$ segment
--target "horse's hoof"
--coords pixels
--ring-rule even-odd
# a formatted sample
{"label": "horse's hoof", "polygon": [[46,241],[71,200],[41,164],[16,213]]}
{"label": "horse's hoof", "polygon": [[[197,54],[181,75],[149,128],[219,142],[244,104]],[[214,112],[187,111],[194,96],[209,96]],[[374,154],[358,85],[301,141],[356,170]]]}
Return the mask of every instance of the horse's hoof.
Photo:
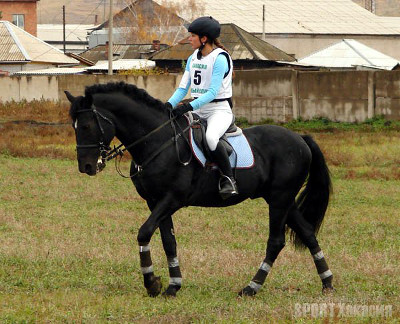
{"label": "horse's hoof", "polygon": [[150,286],[148,287],[146,287],[148,295],[151,297],[155,297],[159,295],[161,291],[162,287],[162,283],[160,279],[160,277],[154,277],[154,279],[152,281]]}
{"label": "horse's hoof", "polygon": [[176,297],[176,294],[177,292],[180,288],[180,286],[173,285],[169,285],[167,289],[163,292],[162,296],[167,297]]}
{"label": "horse's hoof", "polygon": [[329,287],[323,287],[322,290],[322,294],[327,295],[333,294],[336,290],[336,289],[331,286]]}
{"label": "horse's hoof", "polygon": [[252,296],[256,295],[257,292],[252,288],[250,286],[246,286],[245,288],[241,290],[238,294],[238,296],[242,297],[243,296]]}

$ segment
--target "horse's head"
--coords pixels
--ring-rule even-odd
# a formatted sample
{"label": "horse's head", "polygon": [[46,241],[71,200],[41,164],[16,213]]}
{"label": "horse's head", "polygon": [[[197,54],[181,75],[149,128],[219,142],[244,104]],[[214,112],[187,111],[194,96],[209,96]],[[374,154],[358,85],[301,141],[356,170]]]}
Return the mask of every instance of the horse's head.
{"label": "horse's head", "polygon": [[111,149],[109,146],[111,141],[115,135],[115,126],[111,119],[98,110],[94,104],[92,96],[82,96],[74,97],[67,91],[64,92],[71,103],[70,114],[72,119],[76,137],[77,158],[80,172],[85,173],[92,176],[103,170],[105,166],[107,151]]}

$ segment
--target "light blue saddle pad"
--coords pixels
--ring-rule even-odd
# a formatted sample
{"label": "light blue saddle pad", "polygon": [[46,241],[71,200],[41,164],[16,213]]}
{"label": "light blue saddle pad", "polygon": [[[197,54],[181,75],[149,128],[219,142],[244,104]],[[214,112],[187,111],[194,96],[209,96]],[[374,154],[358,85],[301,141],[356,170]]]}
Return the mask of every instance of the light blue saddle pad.
{"label": "light blue saddle pad", "polygon": [[[232,146],[234,150],[230,156],[230,161],[232,168],[250,168],[254,166],[254,156],[251,148],[243,132],[241,135],[227,137],[228,141]],[[193,138],[193,131],[194,130],[190,129],[190,141],[193,153],[195,157],[204,167],[206,162],[206,159],[203,153],[200,149],[195,142]]]}

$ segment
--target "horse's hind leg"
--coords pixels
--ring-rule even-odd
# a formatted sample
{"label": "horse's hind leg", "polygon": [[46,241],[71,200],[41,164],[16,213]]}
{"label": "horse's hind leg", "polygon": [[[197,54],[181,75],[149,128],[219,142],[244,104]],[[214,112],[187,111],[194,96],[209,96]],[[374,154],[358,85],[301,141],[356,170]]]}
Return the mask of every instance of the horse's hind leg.
{"label": "horse's hind leg", "polygon": [[[304,245],[308,248],[314,260],[315,265],[322,282],[322,291],[325,293],[333,290],[332,282],[333,278],[333,275],[329,268],[322,251],[319,245],[314,232],[312,225],[308,223],[298,209],[294,207],[292,207],[288,215],[287,221],[287,225],[296,233],[301,240]],[[304,246],[301,244],[295,244],[298,246]]]}
{"label": "horse's hind leg", "polygon": [[283,248],[285,244],[285,226],[288,208],[276,208],[270,206],[269,215],[269,238],[267,243],[266,256],[264,260],[261,264],[256,274],[247,286],[239,292],[239,296],[254,296],[260,289],[264,283],[268,274],[272,267],[272,266],[278,255]]}
{"label": "horse's hind leg", "polygon": [[174,232],[172,217],[168,217],[160,223],[160,231],[163,245],[165,253],[166,253],[169,270],[169,277],[170,275],[169,286],[163,294],[165,296],[176,296],[176,292],[181,288],[182,281],[182,277],[177,256],[177,245]]}

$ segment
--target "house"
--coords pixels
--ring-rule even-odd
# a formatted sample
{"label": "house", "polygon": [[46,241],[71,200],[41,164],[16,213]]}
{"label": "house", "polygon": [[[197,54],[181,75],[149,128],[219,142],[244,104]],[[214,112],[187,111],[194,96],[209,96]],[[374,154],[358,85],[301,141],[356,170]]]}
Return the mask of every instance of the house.
{"label": "house", "polygon": [[67,56],[62,52],[56,48],[44,42],[22,29],[7,21],[0,21],[0,70],[12,73],[19,71],[43,69],[53,67],[77,65],[79,62],[76,60]]}
{"label": "house", "polygon": [[[114,60],[119,59],[146,59],[153,54],[161,49],[167,48],[169,46],[165,44],[161,44],[156,39],[150,44],[113,44],[113,56]],[[108,43],[104,45],[98,45],[95,47],[83,52],[78,55],[95,63],[99,61],[106,60],[108,59]]]}
{"label": "house", "polygon": [[27,32],[35,36],[37,35],[37,0],[0,0],[0,20],[8,21],[21,28]]}
{"label": "house", "polygon": [[[250,1],[236,0],[202,0],[205,14],[213,17],[221,23],[233,23],[243,29],[261,38],[263,33],[263,5],[265,5],[265,41],[298,58],[308,55],[337,41],[350,38],[361,42],[387,55],[400,60],[400,24],[396,24],[396,18],[386,17],[379,17],[350,0],[254,0]],[[161,4],[163,0],[154,0]]]}
{"label": "house", "polygon": [[[65,46],[66,52],[71,53],[77,54],[88,49],[88,34],[95,25],[81,24],[65,24],[65,39],[66,37]],[[62,50],[64,49],[64,30],[62,24],[38,24],[37,29],[37,37],[49,44],[50,44],[59,49]]]}
{"label": "house", "polygon": [[[220,41],[229,52],[233,61],[235,69],[256,69],[270,67],[280,65],[277,61],[292,62],[296,60],[291,56],[277,48],[255,36],[247,32],[234,24],[221,24],[221,30]],[[178,70],[182,70],[182,62],[186,60],[194,52],[187,38],[177,44],[151,55],[150,58],[155,61],[158,67],[167,68],[171,71]]]}
{"label": "house", "polygon": [[[148,43],[157,38],[162,43],[172,44],[183,38],[187,32],[184,26],[186,21],[176,14],[174,9],[164,7],[166,1],[161,1],[160,4],[152,0],[138,0],[130,2],[130,4],[113,16],[113,39],[115,43],[123,44]],[[89,49],[99,45],[104,45],[108,40],[108,29],[109,23],[108,20],[92,30],[89,36]]]}
{"label": "house", "polygon": [[365,69],[386,70],[392,70],[398,67],[400,62],[399,61],[361,43],[352,39],[343,39],[341,41],[299,60],[298,63],[313,66],[327,68],[331,70]]}

